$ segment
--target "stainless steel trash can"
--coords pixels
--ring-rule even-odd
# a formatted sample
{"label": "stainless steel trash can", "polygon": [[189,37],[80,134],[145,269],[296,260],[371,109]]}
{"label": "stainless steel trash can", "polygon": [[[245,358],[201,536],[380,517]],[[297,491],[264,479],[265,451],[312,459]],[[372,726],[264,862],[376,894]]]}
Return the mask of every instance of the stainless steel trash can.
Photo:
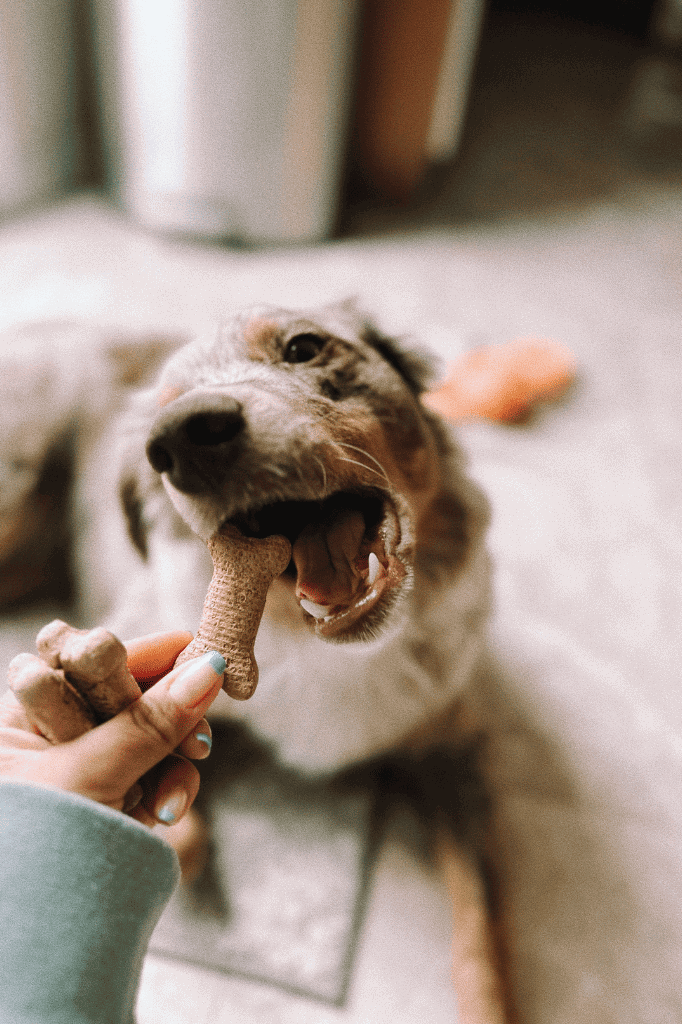
{"label": "stainless steel trash can", "polygon": [[258,242],[310,241],[324,238],[332,227],[336,211],[348,116],[357,3],[353,0],[94,0],[96,43],[109,180],[125,209],[143,224],[154,229],[215,239],[234,238]]}

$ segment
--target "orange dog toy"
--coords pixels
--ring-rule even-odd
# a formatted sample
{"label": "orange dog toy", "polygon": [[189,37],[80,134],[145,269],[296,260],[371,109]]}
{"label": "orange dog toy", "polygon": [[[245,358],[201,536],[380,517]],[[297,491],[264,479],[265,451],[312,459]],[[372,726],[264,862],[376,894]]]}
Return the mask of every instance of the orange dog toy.
{"label": "orange dog toy", "polygon": [[465,354],[451,366],[449,376],[440,387],[424,396],[424,404],[450,420],[458,421],[474,418],[484,418],[504,422],[520,422],[527,418],[539,403],[559,398],[576,378],[576,360],[570,349],[553,339],[527,338],[514,340],[504,345],[478,348]]}

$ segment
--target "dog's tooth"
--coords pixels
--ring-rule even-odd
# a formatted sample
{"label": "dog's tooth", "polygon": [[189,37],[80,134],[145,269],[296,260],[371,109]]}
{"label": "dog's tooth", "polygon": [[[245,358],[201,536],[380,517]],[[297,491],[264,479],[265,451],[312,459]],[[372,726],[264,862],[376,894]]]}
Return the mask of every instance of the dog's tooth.
{"label": "dog's tooth", "polygon": [[330,607],[319,605],[307,599],[301,598],[299,602],[301,607],[312,616],[317,619],[325,618],[330,613]]}
{"label": "dog's tooth", "polygon": [[368,581],[369,585],[372,586],[376,580],[379,574],[381,568],[381,564],[377,556],[374,552],[370,552],[368,560],[368,570],[369,568]]}

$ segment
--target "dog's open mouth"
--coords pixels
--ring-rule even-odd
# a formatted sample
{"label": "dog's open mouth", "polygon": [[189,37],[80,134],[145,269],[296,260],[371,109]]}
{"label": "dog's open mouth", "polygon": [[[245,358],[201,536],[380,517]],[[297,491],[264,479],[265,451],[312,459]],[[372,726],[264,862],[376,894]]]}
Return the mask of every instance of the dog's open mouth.
{"label": "dog's open mouth", "polygon": [[326,639],[351,639],[372,629],[384,615],[398,586],[405,578],[408,571],[396,554],[401,541],[400,519],[394,501],[386,491],[361,489],[356,491],[340,491],[320,501],[280,501],[234,516],[230,521],[248,536],[286,535],[292,544],[292,559],[286,573],[295,583],[295,592],[302,609],[314,624],[316,633]]}

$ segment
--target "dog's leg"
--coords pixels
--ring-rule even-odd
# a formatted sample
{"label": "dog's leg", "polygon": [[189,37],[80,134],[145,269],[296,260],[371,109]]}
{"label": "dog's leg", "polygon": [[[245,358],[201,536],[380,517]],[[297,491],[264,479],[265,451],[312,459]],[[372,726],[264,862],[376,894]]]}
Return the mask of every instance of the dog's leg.
{"label": "dog's leg", "polygon": [[440,872],[452,901],[453,919],[452,973],[458,1004],[458,1024],[516,1024],[517,1020],[505,982],[501,953],[494,926],[490,918],[485,884],[474,856],[463,848],[450,834],[442,830],[438,835],[437,855]]}

